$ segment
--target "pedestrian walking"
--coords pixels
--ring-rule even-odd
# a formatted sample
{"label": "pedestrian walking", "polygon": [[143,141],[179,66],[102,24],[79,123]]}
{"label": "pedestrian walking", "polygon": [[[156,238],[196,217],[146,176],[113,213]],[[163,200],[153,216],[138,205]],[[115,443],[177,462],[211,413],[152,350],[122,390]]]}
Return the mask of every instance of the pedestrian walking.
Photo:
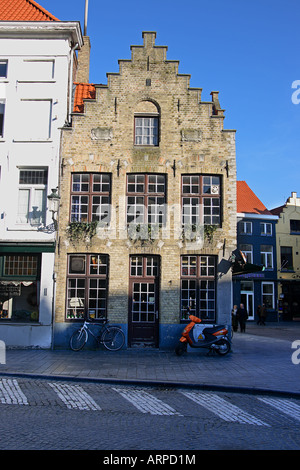
{"label": "pedestrian walking", "polygon": [[261,308],[261,320],[260,324],[265,325],[265,322],[267,314],[266,307],[264,303]]}
{"label": "pedestrian walking", "polygon": [[260,325],[261,323],[261,305],[258,305],[256,312],[257,316],[257,325]]}
{"label": "pedestrian walking", "polygon": [[232,323],[232,327],[234,332],[237,332],[238,328],[238,321],[237,312],[238,310],[237,305],[234,305],[231,313]]}
{"label": "pedestrian walking", "polygon": [[241,303],[239,308],[237,312],[238,320],[240,327],[240,332],[245,332],[246,324],[247,318],[248,320],[248,315],[246,310],[244,306],[245,305]]}

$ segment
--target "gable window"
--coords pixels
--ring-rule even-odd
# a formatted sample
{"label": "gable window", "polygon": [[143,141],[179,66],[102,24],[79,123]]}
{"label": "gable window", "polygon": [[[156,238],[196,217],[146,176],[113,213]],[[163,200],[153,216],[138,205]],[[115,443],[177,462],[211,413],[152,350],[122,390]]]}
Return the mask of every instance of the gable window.
{"label": "gable window", "polygon": [[71,201],[70,222],[85,222],[98,221],[109,225],[110,217],[110,201],[111,179],[110,175],[106,173],[77,173],[72,174],[71,189]]}
{"label": "gable window", "polygon": [[293,234],[299,234],[300,232],[300,220],[292,219],[290,221],[290,233]]}
{"label": "gable window", "polygon": [[89,318],[98,320],[106,318],[107,310],[108,271],[108,256],[100,254],[76,254],[68,256],[67,298],[66,314],[66,318],[71,320],[76,319]]}
{"label": "gable window", "polygon": [[138,103],[135,108],[134,113],[134,144],[138,146],[159,146],[159,118],[160,112],[158,106],[150,100],[145,100]]}
{"label": "gable window", "polygon": [[215,281],[216,271],[216,262],[215,257],[211,256],[199,256],[201,255],[191,256],[186,255],[181,257],[181,320],[188,320],[187,309],[189,309],[189,314],[195,315],[203,320],[215,321],[216,303]]}
{"label": "gable window", "polygon": [[135,145],[156,146],[158,145],[158,117],[152,117],[146,116],[144,117],[135,117]]}
{"label": "gable window", "polygon": [[221,179],[219,176],[193,175],[182,175],[182,221],[184,225],[195,225],[199,224],[210,225],[220,225],[221,221]]}
{"label": "gable window", "polygon": [[127,224],[148,224],[152,225],[156,224],[160,226],[165,225],[166,182],[166,176],[161,174],[127,174]]}
{"label": "gable window", "polygon": [[19,169],[19,181],[18,200],[17,217],[16,224],[29,224],[32,226],[38,226],[45,223],[46,201],[47,179],[47,169],[34,169]]}

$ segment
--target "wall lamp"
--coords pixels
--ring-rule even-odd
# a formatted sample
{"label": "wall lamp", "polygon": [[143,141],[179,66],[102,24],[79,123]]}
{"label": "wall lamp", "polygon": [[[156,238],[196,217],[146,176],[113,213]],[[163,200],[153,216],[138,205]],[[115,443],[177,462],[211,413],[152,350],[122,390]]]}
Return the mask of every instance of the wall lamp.
{"label": "wall lamp", "polygon": [[55,216],[55,214],[57,214],[59,209],[60,197],[57,193],[58,188],[53,188],[51,194],[47,196],[48,202],[48,208],[51,213],[52,211],[52,218],[54,226],[54,229],[57,230],[58,226],[57,220]]}

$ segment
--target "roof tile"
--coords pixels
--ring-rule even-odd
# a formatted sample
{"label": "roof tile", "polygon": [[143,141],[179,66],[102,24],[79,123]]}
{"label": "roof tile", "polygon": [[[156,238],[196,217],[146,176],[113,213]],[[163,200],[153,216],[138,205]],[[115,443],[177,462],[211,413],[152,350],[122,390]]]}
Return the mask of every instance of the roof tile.
{"label": "roof tile", "polygon": [[33,0],[0,0],[0,21],[60,21],[46,10]]}
{"label": "roof tile", "polygon": [[95,99],[95,86],[94,84],[84,83],[74,83],[76,86],[74,98],[74,102],[73,111],[75,113],[83,113],[84,111],[84,104],[83,100],[86,99]]}
{"label": "roof tile", "polygon": [[250,188],[245,181],[237,181],[237,213],[252,213],[257,214],[272,215],[271,213],[264,205],[254,193]]}

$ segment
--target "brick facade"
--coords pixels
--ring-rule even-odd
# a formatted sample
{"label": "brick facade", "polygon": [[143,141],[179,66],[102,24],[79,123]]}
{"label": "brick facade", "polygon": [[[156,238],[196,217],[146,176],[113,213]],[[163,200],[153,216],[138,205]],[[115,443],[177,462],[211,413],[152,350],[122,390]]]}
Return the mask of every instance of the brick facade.
{"label": "brick facade", "polygon": [[[217,260],[215,302],[215,321],[229,324],[231,308],[231,272],[228,260],[231,252],[236,246],[236,182],[235,131],[223,129],[224,113],[220,106],[217,92],[212,92],[212,102],[201,101],[201,89],[189,87],[190,76],[178,73],[178,61],[166,60],[167,46],[155,46],[156,33],[152,32],[143,32],[143,46],[131,46],[132,60],[119,60],[119,73],[107,73],[107,85],[95,85],[95,99],[84,100],[84,112],[73,114],[72,127],[62,130],[62,152],[60,193],[61,199],[56,268],[57,275],[56,294],[55,342],[59,346],[69,335],[71,322],[66,320],[66,292],[67,256],[73,253],[101,253],[109,256],[107,315],[111,323],[118,322],[130,336],[128,321],[130,255],[157,255],[160,261],[158,314],[159,318],[159,336],[157,344],[161,347],[172,347],[182,329],[180,309],[181,295],[180,287],[181,257],[185,255],[206,255],[215,256]],[[76,173],[109,173],[111,178],[111,218],[109,228],[101,230],[91,239],[72,242],[67,234],[70,217],[70,202],[71,174]],[[167,222],[160,230],[156,240],[136,241],[128,238],[126,223],[126,176],[133,173],[166,175]],[[182,238],[181,207],[181,187],[182,175],[216,175],[220,177],[221,207],[221,223],[214,232],[211,241],[206,237],[199,243]],[[156,116],[159,123],[158,145],[135,145],[135,123],[134,116]]]}

